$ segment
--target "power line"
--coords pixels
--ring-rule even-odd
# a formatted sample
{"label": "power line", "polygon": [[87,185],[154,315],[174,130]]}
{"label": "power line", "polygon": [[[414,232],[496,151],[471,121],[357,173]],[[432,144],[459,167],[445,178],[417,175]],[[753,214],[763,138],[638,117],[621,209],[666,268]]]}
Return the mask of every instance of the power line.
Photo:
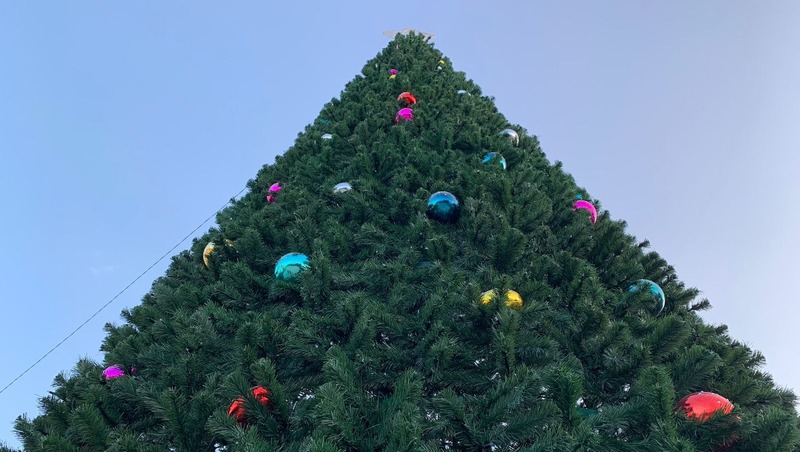
{"label": "power line", "polygon": [[185,241],[219,213],[229,204],[245,191],[248,187],[245,187],[200,224],[172,247],[113,297],[96,311],[88,318],[42,356],[17,376],[13,380],[0,390],[0,395],[26,374],[80,330],[112,303],[161,261],[168,256]]}

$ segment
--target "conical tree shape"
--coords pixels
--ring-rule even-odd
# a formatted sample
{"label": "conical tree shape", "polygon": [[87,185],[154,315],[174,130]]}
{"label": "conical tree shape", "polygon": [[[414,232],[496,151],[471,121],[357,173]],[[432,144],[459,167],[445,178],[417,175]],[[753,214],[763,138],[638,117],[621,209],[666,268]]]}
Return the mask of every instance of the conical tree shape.
{"label": "conical tree shape", "polygon": [[[725,328],[705,325],[694,311],[710,306],[678,280],[672,267],[625,232],[625,224],[602,212],[594,225],[585,210],[573,210],[576,194],[600,208],[557,164],[549,165],[535,138],[508,122],[487,98],[419,35],[399,36],[361,72],[274,165],[264,167],[249,184],[251,192],[217,217],[219,226],[175,258],[165,277],[158,279],[140,306],[124,312],[124,326],[107,325],[106,363],[79,362],[74,373],[57,377],[54,391],[41,401],[43,413],[31,421],[21,417],[15,427],[27,451],[380,451],[459,450],[624,451],[796,450],[798,432],[794,393],[776,388],[770,377],[759,370],[764,358],[726,335]],[[729,415],[721,412],[700,423],[674,408],[679,399],[698,390],[718,393],[736,406]],[[432,193],[449,191],[459,201],[459,215],[450,222],[425,213]],[[275,262],[292,251],[307,255],[310,265],[283,279],[275,278]],[[628,289],[644,278],[663,288],[667,304],[660,313],[650,292]],[[402,92],[414,94],[413,119],[396,121]],[[132,370],[120,378],[101,380],[102,370],[113,363]],[[487,152],[501,153],[508,167],[484,162]],[[203,249],[212,240],[217,246],[204,265]],[[283,189],[270,195],[269,187],[278,181]],[[346,181],[353,189],[332,189]],[[257,400],[255,387],[265,388]]]}

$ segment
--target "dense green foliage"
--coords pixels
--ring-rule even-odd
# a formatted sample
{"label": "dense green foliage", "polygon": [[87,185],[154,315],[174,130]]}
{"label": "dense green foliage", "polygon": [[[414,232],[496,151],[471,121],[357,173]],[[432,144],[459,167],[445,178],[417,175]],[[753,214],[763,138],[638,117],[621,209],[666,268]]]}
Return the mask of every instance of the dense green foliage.
{"label": "dense green foliage", "polygon": [[[249,182],[250,193],[217,216],[218,226],[174,259],[165,277],[157,279],[139,307],[123,312],[124,325],[107,325],[106,364],[80,361],[74,372],[56,378],[54,390],[41,400],[42,414],[34,419],[19,418],[16,429],[27,451],[415,451],[419,450],[652,451],[762,450],[771,452],[797,450],[798,426],[794,393],[776,388],[770,376],[759,370],[765,359],[728,336],[724,327],[707,326],[695,312],[710,305],[677,279],[673,267],[625,232],[625,224],[603,212],[595,225],[571,207],[576,194],[591,199],[559,165],[549,164],[536,139],[517,126],[521,139],[518,147],[498,133],[510,125],[478,87],[446,63],[437,70],[442,55],[419,36],[399,36],[371,62],[297,139],[295,145]],[[735,411],[703,423],[690,422],[674,411],[677,399],[699,390],[718,392],[734,403]],[[459,197],[464,209],[456,225],[440,224],[424,216],[428,196],[443,189]],[[295,284],[275,280],[272,267],[283,254],[295,251],[309,254],[313,265]],[[628,293],[628,286],[642,277],[659,283],[667,295],[666,309],[657,316],[647,293]],[[481,292],[494,288],[518,290],[526,303],[520,312],[498,303],[478,304]],[[394,125],[398,93],[411,90],[417,98],[414,121]],[[229,403],[244,395],[251,425],[245,429],[226,413]],[[99,377],[104,366],[117,363],[138,368],[133,376],[104,382]],[[255,384],[269,388],[271,403],[263,407],[247,394]],[[509,170],[480,162],[487,149],[503,153]],[[207,242],[229,239],[233,246],[217,246],[206,269],[201,253]],[[267,187],[278,180],[285,187],[274,204],[265,202]],[[333,184],[349,180],[355,189],[345,194],[332,194]],[[390,67],[400,70],[395,80],[388,79]]]}

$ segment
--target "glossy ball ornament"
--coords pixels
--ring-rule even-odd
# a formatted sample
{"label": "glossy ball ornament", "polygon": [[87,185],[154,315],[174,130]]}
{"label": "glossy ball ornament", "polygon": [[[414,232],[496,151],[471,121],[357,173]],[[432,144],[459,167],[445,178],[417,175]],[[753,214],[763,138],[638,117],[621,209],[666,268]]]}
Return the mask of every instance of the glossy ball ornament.
{"label": "glossy ball ornament", "polygon": [[398,72],[396,69],[390,69],[390,74],[389,79],[395,79]]}
{"label": "glossy ball ornament", "polygon": [[519,143],[519,136],[517,132],[512,129],[505,129],[500,133],[506,136],[508,138],[512,145],[517,146]]}
{"label": "glossy ball ornament", "polygon": [[659,314],[665,308],[665,295],[661,287],[652,281],[644,279],[641,279],[629,287],[629,292],[638,292],[641,290],[647,290],[656,300],[656,307]]}
{"label": "glossy ball ornament", "polygon": [[[204,249],[203,254],[203,260],[206,267],[210,269],[210,257],[213,253],[216,245],[214,242],[209,242]],[[234,246],[234,242],[228,239],[225,239],[224,242],[226,246],[230,247]]]}
{"label": "glossy ball ornament", "polygon": [[[518,310],[522,309],[524,304],[521,295],[517,292],[513,290],[508,290],[505,295],[505,305],[512,309]],[[497,292],[493,289],[481,294],[480,300],[481,304],[486,305],[492,302],[496,297]]]}
{"label": "glossy ball ornament", "polygon": [[679,401],[675,406],[676,411],[683,412],[688,419],[697,421],[702,423],[708,420],[720,411],[726,415],[732,412],[734,405],[727,399],[717,394],[710,392],[699,392],[688,395]]}
{"label": "glossy ball ornament", "polygon": [[108,380],[119,378],[125,376],[126,374],[122,367],[118,365],[112,365],[103,370],[102,375],[103,379]]}
{"label": "glossy ball ornament", "polygon": [[440,191],[433,194],[429,199],[426,212],[427,216],[430,218],[443,223],[455,223],[459,217],[461,208],[458,199],[450,193],[445,191]]}
{"label": "glossy ball ornament", "polygon": [[285,255],[278,260],[275,266],[275,277],[280,280],[288,282],[295,281],[302,272],[309,268],[309,258],[305,254],[293,252]]}
{"label": "glossy ball ornament", "polygon": [[210,268],[210,257],[214,250],[215,245],[214,242],[209,242],[205,247],[203,251],[203,259],[204,265],[208,268]]}
{"label": "glossy ball ornament", "polygon": [[413,114],[413,110],[410,108],[402,108],[397,112],[395,120],[395,123],[399,123],[400,119],[407,122],[412,121],[414,117]]}
{"label": "glossy ball ornament", "polygon": [[406,106],[410,106],[417,103],[417,101],[414,95],[409,92],[403,92],[398,96],[397,100],[400,102],[404,102]]}
{"label": "glossy ball ornament", "polygon": [[507,164],[505,158],[500,154],[496,152],[490,152],[483,158],[482,163],[487,164],[498,164],[503,170],[507,170]]}
{"label": "glossy ball ornament", "polygon": [[333,193],[338,194],[345,193],[351,191],[353,187],[350,183],[346,182],[340,182],[342,183],[336,184],[333,188]]}
{"label": "glossy ball ornament", "polygon": [[[247,424],[247,418],[245,408],[245,398],[239,397],[229,406],[228,413],[229,416],[235,416],[237,422],[244,426]],[[255,386],[251,391],[256,400],[263,405],[269,404],[269,392],[266,388],[259,386]]]}
{"label": "glossy ball ornament", "polygon": [[577,199],[579,200],[574,201],[573,208],[574,211],[581,210],[587,210],[590,214],[590,220],[592,224],[596,223],[598,217],[598,213],[596,207],[591,203],[581,199]]}
{"label": "glossy ball ornament", "polygon": [[321,138],[324,140],[329,140],[333,138],[333,135],[329,133],[326,133],[321,136]]}
{"label": "glossy ball ornament", "polygon": [[512,309],[518,310],[522,309],[523,305],[523,300],[520,294],[513,290],[508,290],[506,294],[506,306]]}
{"label": "glossy ball ornament", "polygon": [[461,89],[457,91],[458,96],[459,95],[471,95],[468,91]]}

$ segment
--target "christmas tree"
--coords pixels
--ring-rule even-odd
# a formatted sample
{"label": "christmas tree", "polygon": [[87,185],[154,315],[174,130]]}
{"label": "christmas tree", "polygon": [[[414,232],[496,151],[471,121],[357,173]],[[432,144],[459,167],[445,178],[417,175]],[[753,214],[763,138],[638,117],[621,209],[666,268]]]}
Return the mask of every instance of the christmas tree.
{"label": "christmas tree", "polygon": [[139,306],[123,312],[124,325],[106,325],[105,363],[80,360],[72,373],[59,375],[37,418],[19,417],[15,429],[27,451],[399,451],[438,450],[619,451],[800,450],[794,393],[778,387],[761,369],[765,357],[726,335],[726,327],[706,325],[696,313],[711,306],[677,279],[674,268],[628,233],[557,164],[550,164],[533,136],[507,122],[488,98],[421,35],[397,36],[296,139],[296,144],[248,183],[251,192],[218,214],[217,226],[176,257]]}

